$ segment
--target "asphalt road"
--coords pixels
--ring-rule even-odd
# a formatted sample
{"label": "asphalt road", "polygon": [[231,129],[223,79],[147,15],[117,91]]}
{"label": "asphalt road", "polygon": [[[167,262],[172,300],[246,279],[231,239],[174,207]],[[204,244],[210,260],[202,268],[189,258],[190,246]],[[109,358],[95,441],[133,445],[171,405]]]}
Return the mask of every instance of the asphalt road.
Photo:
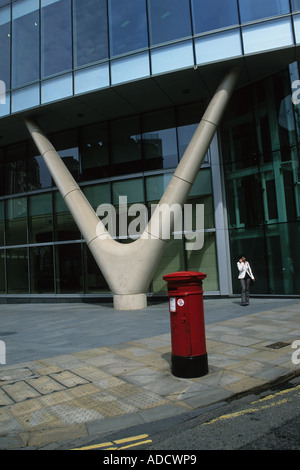
{"label": "asphalt road", "polygon": [[[138,460],[129,464],[132,468],[151,459],[159,458],[158,464],[162,464],[164,456],[168,455],[169,463],[171,456],[187,455],[185,464],[195,464],[192,458],[193,454],[199,464],[201,457],[201,451],[208,450],[220,451],[225,450],[300,450],[300,377],[296,377],[289,382],[275,386],[270,389],[237,399],[229,403],[223,403],[202,411],[196,416],[188,418],[184,421],[165,420],[143,426],[139,426],[108,435],[82,446],[77,446],[78,450],[92,450],[105,452],[97,452],[97,456],[84,453],[88,461],[89,456],[101,463],[106,463],[105,459],[121,458],[121,455],[130,455]],[[118,464],[110,459],[106,461],[110,464]]]}

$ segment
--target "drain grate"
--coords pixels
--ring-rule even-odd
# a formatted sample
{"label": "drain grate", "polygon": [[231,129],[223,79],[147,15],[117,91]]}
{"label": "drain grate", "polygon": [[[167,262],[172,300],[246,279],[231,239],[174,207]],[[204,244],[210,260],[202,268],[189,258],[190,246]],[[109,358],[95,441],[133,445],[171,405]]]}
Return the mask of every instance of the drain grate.
{"label": "drain grate", "polygon": [[289,343],[281,342],[278,342],[271,344],[267,346],[266,347],[274,349],[280,349],[282,348],[290,345]]}

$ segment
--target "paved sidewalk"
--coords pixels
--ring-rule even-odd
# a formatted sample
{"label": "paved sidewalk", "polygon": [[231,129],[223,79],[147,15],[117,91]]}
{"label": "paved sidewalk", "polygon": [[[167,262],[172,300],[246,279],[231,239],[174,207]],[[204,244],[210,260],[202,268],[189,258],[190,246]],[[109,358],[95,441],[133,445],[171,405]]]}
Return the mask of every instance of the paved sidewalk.
{"label": "paved sidewalk", "polygon": [[263,387],[272,382],[300,374],[300,365],[292,364],[293,342],[300,339],[300,299],[265,299],[253,298],[249,307],[240,307],[238,297],[223,299],[204,299],[209,372],[205,377],[190,379],[175,378],[170,371],[171,348],[168,305],[164,302],[136,312],[115,312],[110,305],[80,304],[38,304],[0,305],[0,339],[6,344],[6,365],[0,365],[0,449],[57,449],[65,442],[87,442],[93,437],[102,436],[116,430],[196,411],[202,408]]}

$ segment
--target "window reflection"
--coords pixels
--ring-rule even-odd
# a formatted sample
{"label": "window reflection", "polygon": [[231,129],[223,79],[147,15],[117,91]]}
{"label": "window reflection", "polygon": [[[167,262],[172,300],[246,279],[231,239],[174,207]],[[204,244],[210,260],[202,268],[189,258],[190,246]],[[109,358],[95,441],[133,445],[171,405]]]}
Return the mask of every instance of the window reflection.
{"label": "window reflection", "polygon": [[146,169],[163,168],[169,168],[176,167],[178,162],[177,141],[176,135],[175,118],[173,112],[166,111],[164,112],[150,114],[145,116],[143,120],[143,126],[142,143]]}
{"label": "window reflection", "polygon": [[54,293],[54,280],[53,257],[53,246],[42,246],[38,247],[30,248],[30,283],[31,293],[35,294],[44,293]]}
{"label": "window reflection", "polygon": [[200,33],[221,28],[232,25],[239,24],[237,5],[237,0],[216,0],[209,2],[206,0],[192,0],[192,6],[194,29],[194,33]]}
{"label": "window reflection", "polygon": [[46,188],[51,187],[52,183],[52,179],[49,170],[46,165],[42,156],[38,155],[34,144],[30,142],[30,146],[29,155],[27,168],[28,182],[28,189],[30,190]]}
{"label": "window reflection", "polygon": [[111,123],[110,129],[111,145],[112,171],[114,175],[123,174],[142,171],[141,137],[140,132],[139,119],[135,117],[130,119],[124,119]]}
{"label": "window reflection", "polygon": [[152,45],[161,43],[179,38],[182,38],[191,35],[191,27],[189,3],[184,0],[164,0],[163,2],[160,0],[148,0],[150,32],[150,41]]}
{"label": "window reflection", "polygon": [[31,0],[30,2],[26,1],[17,2],[13,4],[12,13],[13,11],[12,34],[12,81],[13,87],[17,87],[39,79],[39,4],[38,0]]}
{"label": "window reflection", "polygon": [[82,259],[81,248],[81,243],[76,244],[66,244],[55,246],[56,284],[57,294],[70,293],[79,293],[83,291]]}
{"label": "window reflection", "polygon": [[106,58],[108,54],[107,23],[106,0],[73,0],[74,12],[74,58],[75,66],[81,66],[87,64]]}
{"label": "window reflection", "polygon": [[6,253],[7,273],[8,293],[11,294],[28,293],[29,289],[28,276],[28,253],[27,248],[17,248],[15,249],[9,249]]}
{"label": "window reflection", "polygon": [[27,189],[27,179],[26,156],[26,144],[21,144],[19,145],[13,145],[7,149],[4,162],[5,172],[5,190],[6,194],[11,194],[26,191]]}
{"label": "window reflection", "polygon": [[289,0],[276,0],[278,1],[270,0],[263,0],[265,1],[257,0],[239,0],[240,11],[241,21],[244,22],[251,21],[272,16],[288,13],[290,10],[289,4]]}
{"label": "window reflection", "polygon": [[42,77],[46,77],[55,74],[68,70],[72,68],[72,52],[71,21],[71,0],[42,0],[42,40],[41,44],[42,54]]}
{"label": "window reflection", "polygon": [[5,201],[6,205],[6,245],[21,245],[27,243],[27,202],[25,197],[20,197],[16,198],[13,198]]}
{"label": "window reflection", "polygon": [[81,156],[82,180],[90,180],[109,176],[108,140],[108,135],[107,124],[96,124],[98,125],[88,127],[81,130],[80,134]]}
{"label": "window reflection", "polygon": [[10,26],[10,10],[9,6],[4,8],[1,8],[0,13],[0,45],[1,43],[0,52],[0,78],[5,84],[6,91],[10,88],[10,45],[11,41]]}
{"label": "window reflection", "polygon": [[41,243],[49,241],[52,241],[53,237],[52,209],[52,193],[42,193],[42,194],[31,196],[29,199],[28,213],[29,223],[29,237],[30,243]]}
{"label": "window reflection", "polygon": [[297,11],[295,10],[300,10],[300,0],[292,0],[292,10]]}
{"label": "window reflection", "polygon": [[146,4],[145,0],[130,0],[130,2],[124,2],[124,0],[109,0],[109,20],[110,42],[110,48],[111,56],[114,56],[143,48],[148,46],[147,22],[146,9]]}

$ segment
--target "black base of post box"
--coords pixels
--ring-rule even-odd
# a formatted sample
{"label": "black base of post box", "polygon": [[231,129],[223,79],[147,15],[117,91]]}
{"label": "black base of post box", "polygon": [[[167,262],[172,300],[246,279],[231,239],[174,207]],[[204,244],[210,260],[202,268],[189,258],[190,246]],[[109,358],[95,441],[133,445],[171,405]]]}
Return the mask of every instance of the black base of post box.
{"label": "black base of post box", "polygon": [[171,370],[173,375],[177,377],[184,378],[195,378],[205,376],[208,372],[208,366],[207,353],[200,356],[187,356],[189,357],[172,355],[171,358],[171,362],[172,366]]}

